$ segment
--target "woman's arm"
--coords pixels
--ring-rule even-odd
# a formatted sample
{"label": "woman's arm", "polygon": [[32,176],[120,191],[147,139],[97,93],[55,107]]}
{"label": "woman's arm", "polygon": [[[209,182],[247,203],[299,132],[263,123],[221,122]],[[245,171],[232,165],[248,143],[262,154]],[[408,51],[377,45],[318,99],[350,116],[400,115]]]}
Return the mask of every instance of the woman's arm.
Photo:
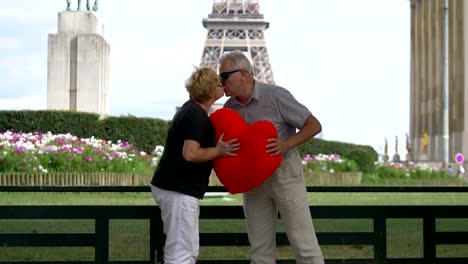
{"label": "woman's arm", "polygon": [[238,156],[233,152],[238,150],[240,145],[239,143],[235,143],[239,138],[232,139],[224,142],[222,141],[224,134],[221,135],[215,147],[205,148],[200,147],[199,141],[191,140],[185,140],[184,143],[182,152],[184,159],[190,162],[202,162],[210,160],[220,156]]}

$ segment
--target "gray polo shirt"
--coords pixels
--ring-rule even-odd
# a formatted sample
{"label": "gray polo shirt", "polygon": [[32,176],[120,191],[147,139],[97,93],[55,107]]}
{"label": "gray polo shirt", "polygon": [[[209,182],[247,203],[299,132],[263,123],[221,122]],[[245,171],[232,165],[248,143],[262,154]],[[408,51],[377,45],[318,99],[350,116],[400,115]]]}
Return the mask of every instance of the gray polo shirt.
{"label": "gray polo shirt", "polygon": [[290,137],[296,133],[296,129],[301,129],[311,112],[303,105],[296,100],[289,91],[282,87],[270,84],[262,83],[255,80],[255,83],[250,102],[246,105],[242,104],[236,97],[229,98],[223,106],[227,108],[231,108],[240,114],[241,117],[250,125],[259,120],[267,120],[272,122],[275,126],[278,132],[280,140],[284,140]]}

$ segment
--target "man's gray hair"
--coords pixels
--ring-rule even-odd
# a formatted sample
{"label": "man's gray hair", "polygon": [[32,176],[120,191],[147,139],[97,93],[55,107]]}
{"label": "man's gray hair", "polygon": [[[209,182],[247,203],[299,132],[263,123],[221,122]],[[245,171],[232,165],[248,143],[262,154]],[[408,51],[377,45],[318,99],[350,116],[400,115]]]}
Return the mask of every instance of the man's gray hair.
{"label": "man's gray hair", "polygon": [[223,54],[223,55],[220,59],[220,64],[224,62],[226,60],[233,62],[234,65],[245,71],[251,75],[253,77],[254,77],[254,73],[252,65],[249,60],[241,50],[234,50],[234,51],[227,53]]}

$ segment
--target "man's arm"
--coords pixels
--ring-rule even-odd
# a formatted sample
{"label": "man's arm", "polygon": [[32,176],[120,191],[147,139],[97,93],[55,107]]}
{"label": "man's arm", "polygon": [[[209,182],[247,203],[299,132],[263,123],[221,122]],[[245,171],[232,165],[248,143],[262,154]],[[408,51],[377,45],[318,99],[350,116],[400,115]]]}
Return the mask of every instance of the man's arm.
{"label": "man's arm", "polygon": [[285,153],[294,148],[306,142],[322,131],[322,127],[319,121],[313,115],[309,115],[305,122],[303,127],[294,135],[282,142],[279,138],[274,138],[268,139],[268,142],[272,142],[267,145],[267,153],[269,153],[273,156]]}

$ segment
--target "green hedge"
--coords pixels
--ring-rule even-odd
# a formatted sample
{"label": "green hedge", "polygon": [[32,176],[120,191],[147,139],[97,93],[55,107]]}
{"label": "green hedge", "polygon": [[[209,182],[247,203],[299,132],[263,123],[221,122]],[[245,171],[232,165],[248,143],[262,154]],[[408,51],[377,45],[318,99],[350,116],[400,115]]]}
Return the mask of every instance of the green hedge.
{"label": "green hedge", "polygon": [[164,145],[165,141],[168,124],[165,120],[150,118],[139,118],[132,116],[109,117],[101,119],[98,114],[72,111],[61,111],[49,110],[29,111],[0,111],[0,131],[31,132],[40,132],[45,133],[49,131],[55,134],[70,133],[78,137],[89,138],[93,136],[99,139],[110,140],[115,143],[118,140],[127,141],[139,149],[148,152],[152,152],[157,145]]}
{"label": "green hedge", "polygon": [[109,117],[101,121],[105,130],[107,139],[115,142],[120,139],[124,139],[133,144],[139,149],[149,152],[153,151],[158,144],[164,146],[168,126],[168,122],[152,118],[140,118],[132,116],[121,116],[119,117]]}
{"label": "green hedge", "polygon": [[298,151],[302,156],[308,154],[314,155],[321,154],[338,154],[346,158],[356,161],[361,170],[366,171],[372,171],[374,162],[378,160],[378,155],[376,151],[370,146],[366,145],[360,145],[336,141],[328,141],[320,139],[314,138],[306,143],[298,147]]}
{"label": "green hedge", "polygon": [[93,135],[102,135],[103,133],[102,127],[99,124],[99,115],[91,113],[84,113],[68,111],[28,111],[0,111],[0,131],[4,131],[8,130],[20,132],[35,132],[33,131],[46,132],[50,131],[55,134],[60,133],[70,133],[77,136],[84,137],[89,137]]}
{"label": "green hedge", "polygon": [[[66,133],[70,133],[79,137],[89,138],[93,136],[100,139],[110,140],[115,143],[118,140],[127,141],[139,149],[148,152],[152,152],[157,145],[164,145],[169,121],[153,118],[141,118],[129,115],[116,117],[112,116],[101,119],[98,114],[72,111],[63,111],[49,110],[31,111],[0,111],[0,131],[4,131],[9,130],[17,132],[41,132],[45,133],[49,131],[55,134]],[[353,144],[335,141],[329,141],[318,139],[313,139],[298,147],[298,150],[301,155],[312,154],[339,154],[351,160],[355,160],[362,170],[372,170],[372,168],[365,167],[368,162],[372,163],[377,160],[378,156],[376,151],[370,146]]]}

